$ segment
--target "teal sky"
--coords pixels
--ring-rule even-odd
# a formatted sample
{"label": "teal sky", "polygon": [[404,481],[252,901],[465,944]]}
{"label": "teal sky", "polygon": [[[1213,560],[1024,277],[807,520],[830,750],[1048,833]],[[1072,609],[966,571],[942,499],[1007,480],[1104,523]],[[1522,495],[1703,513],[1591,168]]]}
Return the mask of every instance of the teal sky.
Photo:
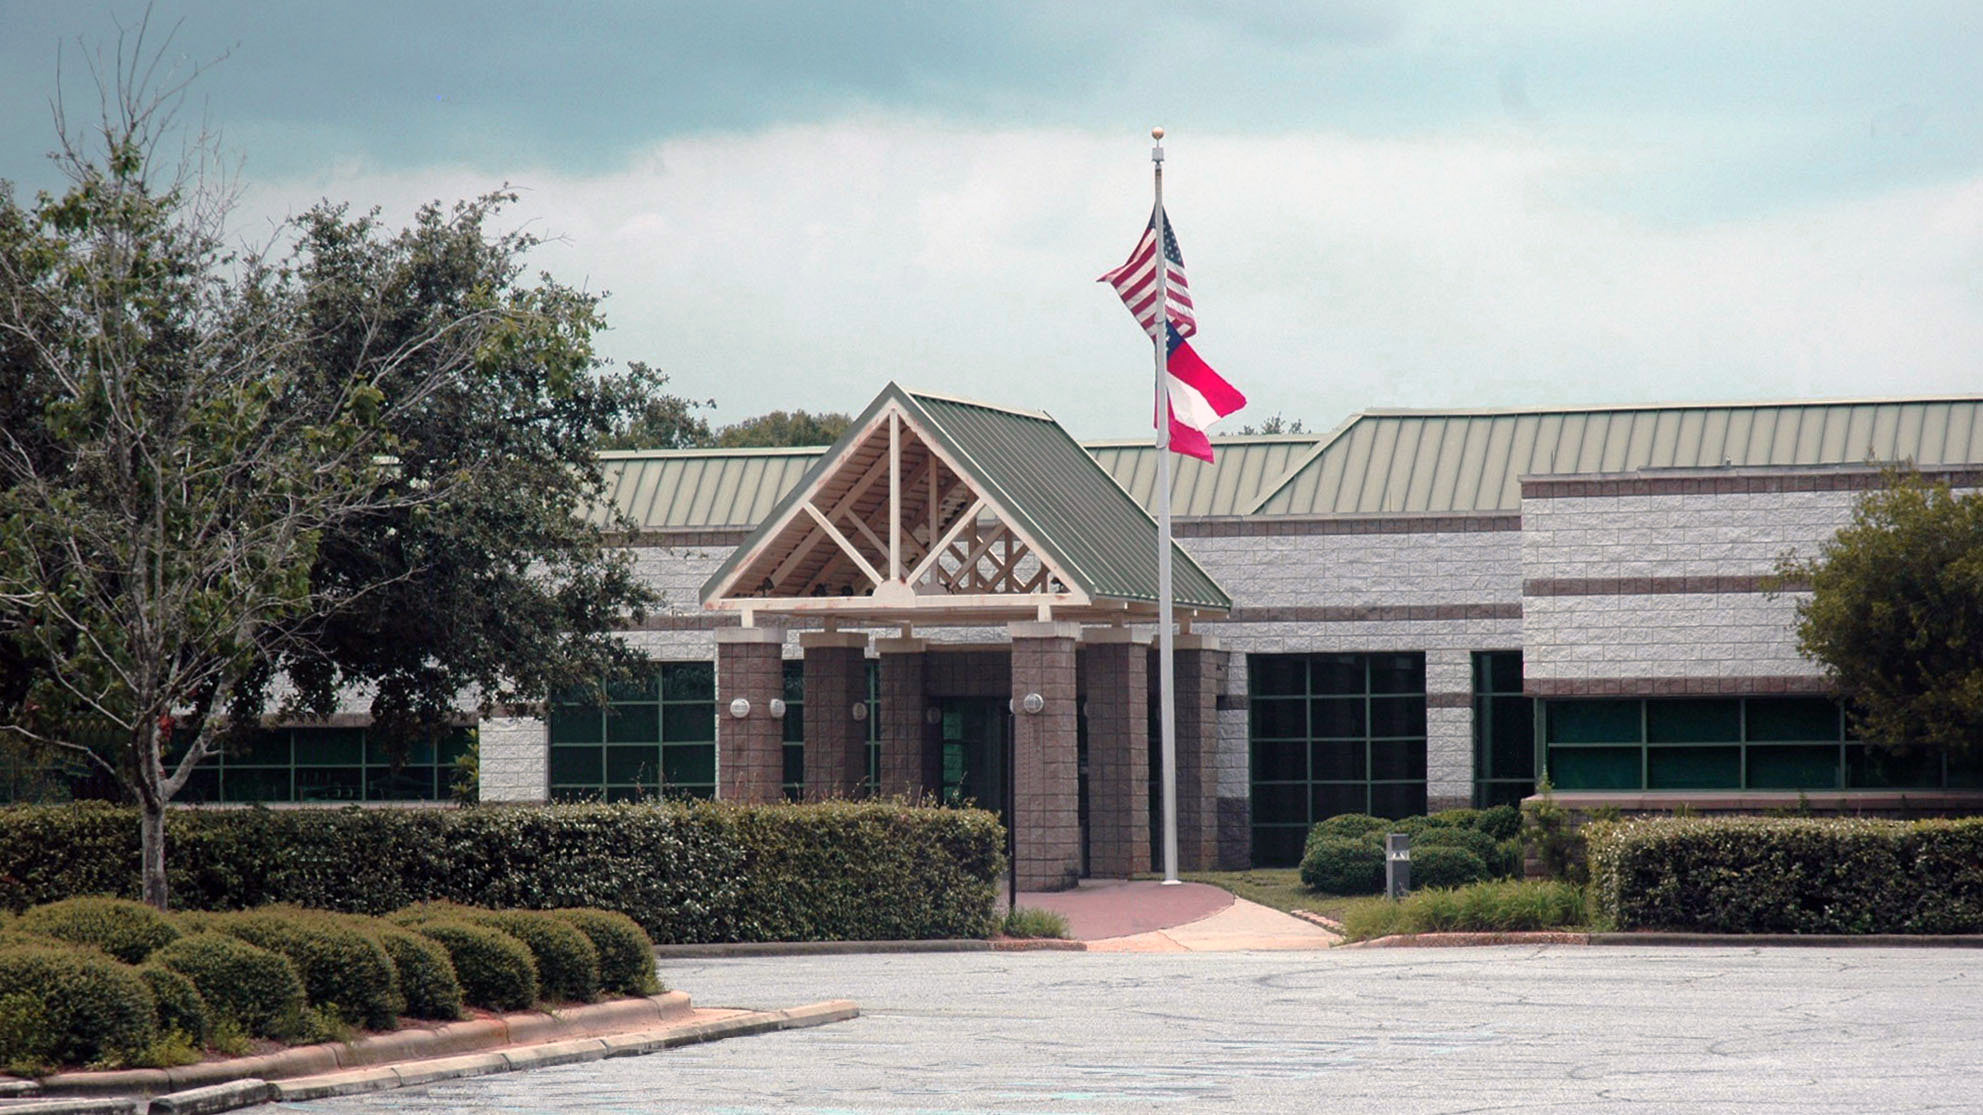
{"label": "teal sky", "polygon": [[[402,214],[419,201],[514,184],[526,193],[515,219],[556,240],[538,261],[562,278],[609,291],[607,353],[666,367],[683,393],[718,399],[720,420],[782,405],[856,410],[888,379],[1051,410],[1083,436],[1136,435],[1147,359],[1127,316],[1092,279],[1123,256],[1149,208],[1147,127],[1169,126],[1170,205],[1200,302],[1202,354],[1256,400],[1244,417],[1283,412],[1324,428],[1362,407],[1523,405],[1976,391],[1983,327],[1983,5],[1785,3],[1217,3],[295,3],[157,0],[150,35],[181,68],[212,61],[188,101],[243,162],[241,222],[251,229],[324,196]],[[71,115],[94,105],[86,57],[138,23],[143,5],[85,0],[0,0],[0,179],[46,187],[58,48]]]}

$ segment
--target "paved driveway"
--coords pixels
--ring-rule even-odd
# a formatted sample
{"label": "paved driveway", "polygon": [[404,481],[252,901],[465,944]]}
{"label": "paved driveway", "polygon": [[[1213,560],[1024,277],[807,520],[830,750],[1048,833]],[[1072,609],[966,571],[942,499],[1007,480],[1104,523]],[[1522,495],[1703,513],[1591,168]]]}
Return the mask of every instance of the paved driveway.
{"label": "paved driveway", "polygon": [[703,1005],[778,1007],[843,995],[860,1001],[866,1015],[854,1022],[598,1063],[292,1106],[304,1112],[939,1112],[1310,1111],[1375,1112],[1864,1112],[1983,1111],[1983,953],[1974,950],[1514,948],[1191,954],[927,954],[673,962],[664,974]]}

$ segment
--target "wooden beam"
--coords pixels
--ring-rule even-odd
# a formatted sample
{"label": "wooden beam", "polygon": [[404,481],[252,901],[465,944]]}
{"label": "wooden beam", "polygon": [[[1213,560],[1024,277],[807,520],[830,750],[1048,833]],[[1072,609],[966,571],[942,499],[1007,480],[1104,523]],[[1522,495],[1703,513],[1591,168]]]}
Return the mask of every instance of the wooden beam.
{"label": "wooden beam", "polygon": [[900,536],[902,490],[901,463],[901,423],[899,414],[891,412],[889,430],[890,439],[889,450],[890,456],[889,531],[887,548],[888,570],[891,580],[902,575]]}
{"label": "wooden beam", "polygon": [[810,502],[806,502],[801,506],[831,538],[864,575],[878,588],[885,580],[850,542],[817,507]]}
{"label": "wooden beam", "polygon": [[957,519],[940,539],[935,539],[923,558],[904,580],[911,584],[919,582],[955,542],[961,533],[975,524],[984,507],[984,500],[980,497]]}
{"label": "wooden beam", "polygon": [[[829,516],[836,518],[852,507],[880,475],[880,469],[885,463],[885,456],[871,465],[851,490],[836,503]],[[810,556],[819,539],[818,534],[809,534],[802,537],[792,554],[770,575],[774,585],[781,583],[794,572],[803,561]],[[808,499],[806,506],[813,506]]]}

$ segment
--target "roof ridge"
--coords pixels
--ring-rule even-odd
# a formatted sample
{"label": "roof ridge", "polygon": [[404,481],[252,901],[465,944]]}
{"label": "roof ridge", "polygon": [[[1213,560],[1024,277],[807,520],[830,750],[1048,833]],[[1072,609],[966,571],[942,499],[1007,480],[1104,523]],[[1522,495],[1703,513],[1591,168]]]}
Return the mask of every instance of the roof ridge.
{"label": "roof ridge", "polygon": [[1892,406],[1955,403],[1983,403],[1983,395],[1958,393],[1942,395],[1776,400],[1743,400],[1719,402],[1631,403],[1587,405],[1455,408],[1367,408],[1351,415],[1349,422],[1365,417],[1507,417],[1575,413],[1601,413],[1678,410],[1799,409],[1844,406]]}

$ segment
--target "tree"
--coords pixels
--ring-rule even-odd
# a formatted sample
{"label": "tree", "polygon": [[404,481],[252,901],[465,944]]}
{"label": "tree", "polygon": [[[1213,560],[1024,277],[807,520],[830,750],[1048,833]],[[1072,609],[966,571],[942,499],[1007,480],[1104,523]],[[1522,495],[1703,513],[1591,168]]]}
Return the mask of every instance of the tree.
{"label": "tree", "polygon": [[629,375],[647,391],[633,412],[615,425],[613,429],[598,441],[598,449],[683,449],[709,445],[713,438],[707,420],[693,413],[698,409],[714,406],[714,400],[698,401],[662,392],[669,377],[638,361],[629,362]]}
{"label": "tree", "polygon": [[1983,493],[1953,494],[1946,484],[1931,484],[1911,469],[1888,471],[1882,486],[1861,496],[1850,521],[1810,559],[1786,558],[1778,564],[1778,584],[1785,588],[1807,583],[1812,594],[1797,605],[1800,652],[1822,665],[1846,703],[1862,739],[1890,747],[1929,747],[1957,755],[1971,753],[1983,739]]}
{"label": "tree", "polygon": [[1288,419],[1278,412],[1262,421],[1257,427],[1250,424],[1241,427],[1237,434],[1242,436],[1300,434],[1305,433],[1303,421],[1299,419]]}
{"label": "tree", "polygon": [[727,426],[718,431],[713,439],[713,445],[722,448],[785,447],[829,445],[836,441],[851,423],[851,416],[837,412],[810,413],[804,410],[775,410]]}
{"label": "tree", "polygon": [[23,204],[0,182],[0,587],[0,736],[43,755],[68,754],[112,776],[141,806],[143,897],[166,905],[164,809],[203,760],[272,710],[325,712],[350,685],[369,684],[379,730],[400,739],[439,719],[466,686],[481,701],[535,699],[569,679],[629,662],[631,653],[609,634],[649,598],[606,533],[631,526],[609,511],[591,441],[636,411],[655,383],[645,370],[604,374],[592,352],[597,300],[545,278],[521,281],[528,237],[485,232],[504,197],[422,210],[412,229],[388,236],[375,218],[324,206],[304,217],[287,249],[229,249],[224,236],[226,194],[191,161],[168,176],[153,159],[183,84],[154,96],[141,28],[133,51],[118,50],[103,113],[88,137],[59,127],[68,191]]}

